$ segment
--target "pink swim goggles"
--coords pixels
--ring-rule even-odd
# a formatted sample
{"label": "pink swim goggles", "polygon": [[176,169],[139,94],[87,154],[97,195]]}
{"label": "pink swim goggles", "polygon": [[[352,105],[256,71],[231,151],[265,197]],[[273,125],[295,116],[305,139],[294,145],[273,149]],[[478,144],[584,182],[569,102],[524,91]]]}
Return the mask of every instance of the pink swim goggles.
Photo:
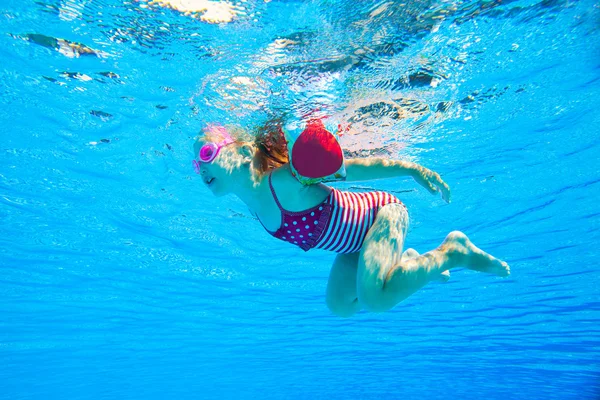
{"label": "pink swim goggles", "polygon": [[200,149],[198,155],[198,159],[194,159],[193,162],[194,169],[197,174],[201,173],[200,172],[200,167],[201,163],[209,163],[213,161],[217,156],[221,148],[233,143],[235,143],[235,139],[234,139],[223,129],[219,129],[219,133],[225,138],[221,142],[217,143],[213,142],[208,142],[203,145]]}

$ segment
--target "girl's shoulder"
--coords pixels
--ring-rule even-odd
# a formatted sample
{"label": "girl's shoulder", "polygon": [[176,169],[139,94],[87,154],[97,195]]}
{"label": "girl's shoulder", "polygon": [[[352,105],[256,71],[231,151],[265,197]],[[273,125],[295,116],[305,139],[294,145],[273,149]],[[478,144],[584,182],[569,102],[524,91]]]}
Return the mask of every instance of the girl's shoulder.
{"label": "girl's shoulder", "polygon": [[299,190],[305,187],[295,178],[288,163],[281,166],[272,170],[267,174],[266,179],[269,179],[268,175],[271,174],[272,183],[283,190]]}
{"label": "girl's shoulder", "polygon": [[[272,182],[275,189],[279,192],[290,193],[288,194],[296,193],[300,195],[304,195],[315,192],[320,193],[332,190],[329,187],[321,183],[306,185],[301,183],[293,174],[289,165],[290,164],[285,164],[271,171],[272,175]],[[268,173],[264,178],[268,180]]]}

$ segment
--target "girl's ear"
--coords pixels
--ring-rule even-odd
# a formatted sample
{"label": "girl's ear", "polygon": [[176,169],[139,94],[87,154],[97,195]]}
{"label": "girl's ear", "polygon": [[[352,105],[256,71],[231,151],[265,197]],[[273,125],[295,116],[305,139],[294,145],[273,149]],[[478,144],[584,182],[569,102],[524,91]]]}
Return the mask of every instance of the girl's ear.
{"label": "girl's ear", "polygon": [[254,154],[254,150],[253,146],[247,143],[245,143],[240,146],[240,153],[244,159],[244,162],[251,163],[253,159]]}

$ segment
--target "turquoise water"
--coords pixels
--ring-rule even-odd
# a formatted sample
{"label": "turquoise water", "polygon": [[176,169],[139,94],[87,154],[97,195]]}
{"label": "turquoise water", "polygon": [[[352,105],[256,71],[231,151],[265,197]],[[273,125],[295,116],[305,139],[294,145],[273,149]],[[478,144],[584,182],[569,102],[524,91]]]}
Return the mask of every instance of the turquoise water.
{"label": "turquoise water", "polygon": [[[600,269],[598,265],[600,174],[600,6],[594,1],[421,2],[327,1],[235,1],[231,9],[232,22],[209,23],[177,11],[141,2],[7,0],[0,15],[0,398],[13,399],[376,399],[597,399],[600,395]],[[270,116],[300,118],[313,110],[350,121],[354,130],[342,140],[350,156],[374,155],[412,160],[439,172],[454,191],[450,206],[405,179],[335,184],[350,191],[371,188],[393,191],[408,205],[412,224],[406,244],[422,252],[435,248],[450,230],[464,230],[478,246],[509,262],[513,272],[508,280],[457,269],[448,283],[432,283],[389,312],[338,319],[327,310],[323,295],[333,254],[314,250],[307,253],[271,238],[235,197],[214,199],[191,169],[192,141],[205,122],[219,121],[254,126]]]}

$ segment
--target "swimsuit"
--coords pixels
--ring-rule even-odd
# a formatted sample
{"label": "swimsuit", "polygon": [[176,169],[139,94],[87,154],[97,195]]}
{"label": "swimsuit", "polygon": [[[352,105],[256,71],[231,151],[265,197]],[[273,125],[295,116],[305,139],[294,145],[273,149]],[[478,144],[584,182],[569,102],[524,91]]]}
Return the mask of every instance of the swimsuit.
{"label": "swimsuit", "polygon": [[332,251],[339,253],[351,253],[358,252],[361,248],[367,232],[374,222],[379,209],[388,204],[395,203],[404,205],[399,199],[388,193],[379,191],[359,193],[341,191],[333,188],[327,198],[321,203],[307,210],[296,212],[285,210],[281,205],[274,190],[270,173],[269,183],[272,194],[282,216],[282,222],[280,227],[277,231],[273,232],[265,228],[272,236],[300,247],[305,251],[314,248]]}

